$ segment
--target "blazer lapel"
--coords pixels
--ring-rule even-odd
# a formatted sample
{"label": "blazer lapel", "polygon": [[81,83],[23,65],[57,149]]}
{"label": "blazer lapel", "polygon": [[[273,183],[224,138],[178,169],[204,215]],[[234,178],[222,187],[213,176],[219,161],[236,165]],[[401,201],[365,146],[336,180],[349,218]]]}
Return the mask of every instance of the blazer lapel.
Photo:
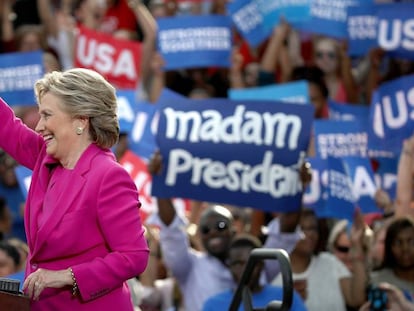
{"label": "blazer lapel", "polygon": [[58,230],[57,227],[69,208],[73,206],[75,201],[79,196],[80,191],[84,188],[86,180],[84,176],[90,169],[93,157],[97,154],[100,149],[95,144],[91,144],[88,148],[82,155],[73,171],[71,172],[69,180],[65,180],[64,186],[57,200],[56,205],[57,207],[45,221],[38,231],[32,255],[35,257],[47,240],[49,236],[54,230]]}
{"label": "blazer lapel", "polygon": [[67,211],[74,203],[85,183],[84,177],[76,174],[72,172],[70,180],[65,180],[65,185],[62,190],[56,203],[56,207],[51,214],[45,221],[43,225],[38,229],[35,247],[35,252],[41,249],[42,246],[49,236],[54,230],[58,230],[57,226]]}
{"label": "blazer lapel", "polygon": [[57,161],[51,157],[45,154],[38,168],[33,171],[32,179],[37,181],[31,183],[26,204],[24,218],[25,216],[25,228],[27,235],[27,241],[29,246],[32,251],[36,243],[37,232],[39,228],[38,227],[38,218],[43,206],[43,199],[47,189],[48,183],[50,176],[50,166],[56,165]]}

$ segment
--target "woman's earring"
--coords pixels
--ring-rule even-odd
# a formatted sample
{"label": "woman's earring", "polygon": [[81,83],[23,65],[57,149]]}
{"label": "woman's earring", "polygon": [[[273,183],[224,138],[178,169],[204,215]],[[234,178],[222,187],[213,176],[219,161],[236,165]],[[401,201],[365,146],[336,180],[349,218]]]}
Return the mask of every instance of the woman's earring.
{"label": "woman's earring", "polygon": [[83,128],[81,127],[77,127],[76,129],[76,133],[77,135],[81,135],[83,132]]}

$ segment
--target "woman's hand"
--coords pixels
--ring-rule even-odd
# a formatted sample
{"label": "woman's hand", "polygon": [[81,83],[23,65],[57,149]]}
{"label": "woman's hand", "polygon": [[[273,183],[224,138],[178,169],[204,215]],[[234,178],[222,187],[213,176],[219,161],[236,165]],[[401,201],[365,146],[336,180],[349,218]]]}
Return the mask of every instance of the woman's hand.
{"label": "woman's hand", "polygon": [[384,282],[379,284],[379,288],[385,291],[386,291],[388,299],[388,305],[389,310],[398,311],[413,311],[414,309],[414,304],[408,301],[408,299],[406,298],[401,290],[395,286],[389,283]]}
{"label": "woman's hand", "polygon": [[403,141],[403,147],[402,152],[404,152],[410,155],[411,156],[413,156],[414,152],[414,135],[411,136]]}
{"label": "woman's hand", "polygon": [[[378,287],[386,292],[388,300],[387,305],[388,310],[397,311],[414,311],[414,304],[407,300],[402,291],[395,286],[391,284],[385,282],[379,284]],[[359,311],[369,311],[371,303],[367,302],[360,307]]]}
{"label": "woman's hand", "polygon": [[150,174],[155,175],[160,174],[162,169],[162,158],[161,154],[159,150],[156,150],[152,155],[148,163],[147,168]]}
{"label": "woman's hand", "polygon": [[30,298],[34,300],[38,300],[40,296],[44,289],[49,288],[61,288],[65,286],[72,286],[73,282],[71,273],[69,269],[56,271],[43,269],[39,269],[27,277],[23,285],[23,290],[28,294]]}
{"label": "woman's hand", "polygon": [[382,210],[383,210],[384,214],[388,214],[395,211],[394,210],[393,201],[392,201],[390,196],[386,191],[382,189],[378,189],[375,193],[374,198],[375,201],[377,206]]}
{"label": "woman's hand", "polygon": [[353,223],[351,228],[351,232],[350,236],[351,244],[356,247],[363,247],[363,239],[365,231],[366,225],[361,210],[357,207],[354,212],[354,216]]}

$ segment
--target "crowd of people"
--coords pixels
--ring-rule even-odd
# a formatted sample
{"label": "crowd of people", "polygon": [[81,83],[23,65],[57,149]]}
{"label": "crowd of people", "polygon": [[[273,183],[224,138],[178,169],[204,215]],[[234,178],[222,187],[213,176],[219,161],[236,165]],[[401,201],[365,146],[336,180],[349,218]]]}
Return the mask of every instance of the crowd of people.
{"label": "crowd of people", "polygon": [[[405,139],[398,159],[396,197],[392,198],[382,188],[375,193],[375,202],[383,212],[368,218],[356,207],[353,221],[318,217],[313,209],[298,205],[295,212],[267,212],[252,208],[190,200],[190,208],[185,214],[178,211],[173,198],[156,197],[157,210],[149,223],[141,223],[138,211],[140,205],[138,191],[118,163],[128,149],[128,135],[120,133],[115,121],[115,89],[97,73],[74,66],[74,40],[80,26],[118,38],[141,43],[140,83],[137,87],[141,97],[156,105],[163,89],[167,88],[191,99],[226,98],[229,90],[307,80],[315,119],[330,119],[329,100],[347,104],[369,106],[373,93],[382,83],[414,73],[414,62],[391,57],[379,48],[374,48],[362,58],[353,58],[348,55],[345,41],[317,34],[302,33],[284,20],[276,26],[268,39],[253,49],[235,29],[234,44],[229,68],[196,68],[165,71],[165,61],[156,46],[158,18],[190,14],[227,14],[227,0],[184,1],[172,0],[3,0],[0,4],[0,53],[42,51],[45,75],[34,87],[37,105],[9,107],[1,100],[0,161],[0,276],[21,279],[22,290],[31,297],[33,310],[131,310],[130,299],[135,310],[180,311],[227,310],[250,253],[255,248],[282,248],[289,254],[294,286],[292,310],[371,310],[369,288],[378,288],[388,296],[384,310],[414,310],[414,211],[413,206],[414,136]],[[273,300],[283,300],[280,267],[275,260],[267,260],[256,267],[249,286],[254,306],[263,306]],[[27,199],[19,186],[15,171],[19,163],[33,170],[33,181]],[[147,164],[150,174],[158,174],[162,168],[161,154],[155,150]],[[299,173],[304,190],[310,181],[313,169],[305,162]],[[315,151],[311,143],[307,156],[315,156]]]}

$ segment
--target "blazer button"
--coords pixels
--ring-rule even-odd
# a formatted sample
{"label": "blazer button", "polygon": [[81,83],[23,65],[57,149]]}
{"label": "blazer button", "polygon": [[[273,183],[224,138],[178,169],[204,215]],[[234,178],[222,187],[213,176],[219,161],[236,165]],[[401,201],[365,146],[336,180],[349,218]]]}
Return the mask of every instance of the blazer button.
{"label": "blazer button", "polygon": [[38,265],[36,264],[32,264],[31,267],[32,269],[36,270],[38,267]]}

